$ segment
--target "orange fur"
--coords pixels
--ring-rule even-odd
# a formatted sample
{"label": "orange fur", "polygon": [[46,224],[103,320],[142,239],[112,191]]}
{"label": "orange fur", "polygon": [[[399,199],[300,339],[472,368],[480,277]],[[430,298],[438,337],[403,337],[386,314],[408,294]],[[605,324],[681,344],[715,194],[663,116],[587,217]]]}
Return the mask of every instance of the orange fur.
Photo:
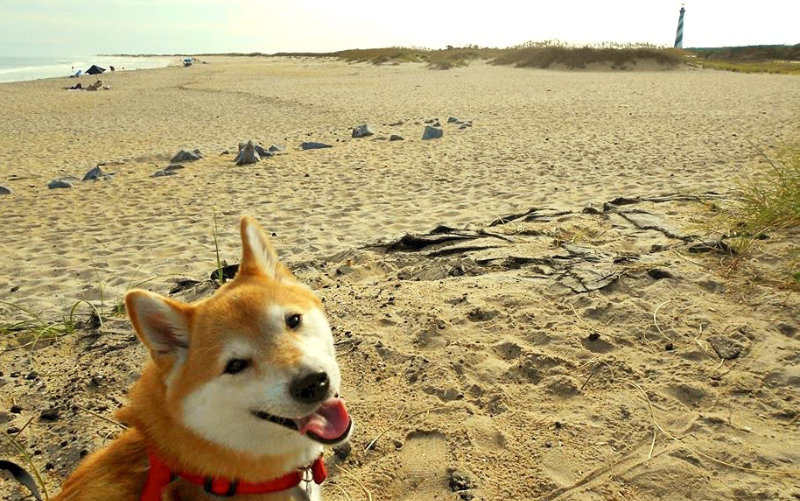
{"label": "orange fur", "polygon": [[[259,361],[270,367],[291,367],[299,363],[300,354],[296,345],[289,342],[294,334],[290,332],[273,332],[257,321],[264,312],[264,304],[293,305],[300,309],[321,308],[321,302],[310,290],[295,281],[287,269],[280,263],[262,229],[250,218],[242,218],[243,255],[239,273],[233,281],[223,286],[211,297],[193,304],[185,304],[165,298],[161,298],[170,309],[166,312],[138,312],[136,298],[149,293],[134,290],[126,296],[126,307],[137,335],[150,351],[151,357],[144,367],[142,377],[131,387],[128,404],[116,416],[131,427],[108,447],[88,456],[65,482],[61,492],[53,501],[139,501],[148,470],[147,449],[153,447],[173,470],[253,482],[263,482],[281,476],[298,468],[297,459],[290,454],[258,457],[229,449],[203,438],[179,422],[181,403],[186,395],[221,373],[219,354],[226,341],[233,336],[246,340],[259,348]],[[142,333],[149,328],[164,331],[168,340],[172,334],[179,335],[172,325],[175,320],[187,326],[191,347],[173,386],[168,387],[166,380],[177,362],[174,354],[165,350]],[[198,487],[178,480],[165,489],[161,499],[201,500],[212,499]],[[304,500],[287,491],[277,494],[245,496],[249,500]],[[258,245],[267,250],[266,261],[253,254],[253,246],[247,243],[255,235],[246,228],[257,229]]]}

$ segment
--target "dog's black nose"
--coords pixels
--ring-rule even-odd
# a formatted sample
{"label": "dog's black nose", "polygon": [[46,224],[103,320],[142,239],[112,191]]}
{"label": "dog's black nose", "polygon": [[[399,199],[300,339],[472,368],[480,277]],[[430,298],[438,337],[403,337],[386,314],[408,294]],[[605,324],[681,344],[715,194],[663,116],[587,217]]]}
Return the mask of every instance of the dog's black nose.
{"label": "dog's black nose", "polygon": [[290,392],[293,398],[303,403],[315,403],[320,402],[328,398],[330,387],[330,381],[326,372],[319,372],[310,374],[295,380],[290,387]]}

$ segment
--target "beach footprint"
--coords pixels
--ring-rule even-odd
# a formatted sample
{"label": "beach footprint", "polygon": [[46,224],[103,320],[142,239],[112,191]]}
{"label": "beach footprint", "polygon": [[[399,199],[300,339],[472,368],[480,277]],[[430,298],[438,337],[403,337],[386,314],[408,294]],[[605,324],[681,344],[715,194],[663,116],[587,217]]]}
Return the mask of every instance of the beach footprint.
{"label": "beach footprint", "polygon": [[447,474],[448,456],[445,435],[435,432],[430,433],[417,431],[409,434],[402,450],[401,461],[406,495],[400,499],[404,501],[427,501],[439,499],[448,499],[447,495],[452,495],[448,487]]}

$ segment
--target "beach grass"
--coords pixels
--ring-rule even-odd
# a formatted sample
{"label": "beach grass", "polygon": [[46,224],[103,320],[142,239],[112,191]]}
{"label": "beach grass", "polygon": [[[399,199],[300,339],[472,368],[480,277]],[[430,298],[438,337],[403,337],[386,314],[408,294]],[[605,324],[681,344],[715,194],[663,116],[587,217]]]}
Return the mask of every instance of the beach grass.
{"label": "beach grass", "polygon": [[644,44],[603,44],[578,47],[550,42],[529,44],[505,50],[502,54],[492,60],[492,64],[501,65],[508,65],[524,68],[548,68],[555,65],[563,66],[570,69],[582,69],[594,64],[609,65],[613,69],[629,69],[640,61],[650,60],[665,66],[676,66],[684,60],[681,51]]}
{"label": "beach grass", "polygon": [[488,60],[497,56],[501,51],[496,49],[482,48],[475,46],[451,47],[446,49],[436,50],[405,48],[371,49],[365,50],[349,50],[335,53],[335,57],[350,62],[368,62],[374,64],[397,64],[405,62],[413,62],[426,63],[430,69],[447,69],[466,66],[471,62],[477,60]]}
{"label": "beach grass", "polygon": [[[794,288],[800,287],[800,247],[790,244],[800,236],[800,148],[794,147],[783,152],[778,159],[772,159],[759,149],[759,153],[766,161],[767,167],[742,178],[739,183],[740,196],[738,202],[727,207],[722,213],[723,223],[728,229],[728,245],[732,252],[730,268],[737,268],[744,262],[765,254],[764,249],[769,246],[771,257],[786,265],[777,265],[777,281]],[[789,242],[785,247],[779,242]]]}
{"label": "beach grass", "polygon": [[475,46],[453,47],[436,50],[420,48],[400,47],[394,47],[367,49],[355,49],[326,53],[279,53],[274,55],[284,57],[332,57],[348,62],[354,62],[369,63],[377,65],[395,65],[403,63],[425,63],[432,69],[447,69],[466,66],[472,61],[491,59],[500,53],[500,49],[482,48]]}
{"label": "beach grass", "polygon": [[794,61],[783,61],[779,60],[771,61],[746,61],[720,60],[701,58],[697,58],[693,62],[704,68],[742,73],[762,73],[777,74],[800,75],[800,62]]}
{"label": "beach grass", "polygon": [[693,48],[687,50],[700,58],[719,60],[748,61],[800,61],[800,44],[793,45],[766,45],[740,46],[709,48]]}
{"label": "beach grass", "polygon": [[212,215],[212,233],[214,245],[216,261],[217,273],[217,279],[220,286],[225,284],[226,280],[225,276],[223,272],[224,264],[220,256],[219,241],[219,237],[217,219],[217,214],[215,210]]}
{"label": "beach grass", "polygon": [[624,70],[631,69],[640,61],[652,61],[665,67],[676,67],[687,63],[705,68],[745,73],[800,74],[800,44],[792,46],[753,46],[677,49],[643,43],[626,44],[607,42],[580,46],[556,40],[547,40],[527,43],[505,48],[493,48],[470,45],[459,47],[449,46],[444,49],[435,49],[408,47],[393,47],[345,50],[333,52],[285,52],[273,54],[256,53],[200,54],[248,57],[303,57],[334,58],[349,62],[371,63],[377,65],[395,65],[405,63],[424,63],[431,69],[445,70],[469,65],[473,61],[484,60],[496,65],[504,65],[522,68],[544,68],[559,67],[570,69],[584,69],[594,65],[608,66],[612,69]]}
{"label": "beach grass", "polygon": [[[40,341],[51,340],[75,334],[81,328],[87,327],[103,330],[107,319],[125,315],[124,301],[120,298],[110,309],[106,310],[105,282],[101,278],[99,269],[92,260],[100,296],[99,305],[84,299],[76,300],[65,313],[53,315],[49,312],[39,312],[27,306],[6,301],[0,301],[1,305],[19,314],[22,319],[9,322],[0,322],[0,336],[21,336],[28,339],[23,346],[34,348]],[[159,277],[136,281],[138,274],[138,269],[126,286],[125,293],[133,288],[141,286]]]}
{"label": "beach grass", "polygon": [[608,43],[580,46],[576,46],[553,40],[541,42],[530,42],[517,46],[502,49],[482,47],[471,45],[432,50],[423,48],[395,47],[368,49],[356,49],[325,53],[279,53],[274,55],[286,57],[331,57],[350,62],[361,62],[379,65],[389,65],[405,63],[425,63],[429,68],[443,70],[470,65],[472,61],[483,60],[498,65],[508,65],[518,67],[546,68],[559,64],[571,69],[584,68],[593,63],[608,64],[615,69],[629,68],[641,60],[653,60],[664,65],[678,65],[683,59],[680,51],[644,44],[622,44]]}
{"label": "beach grass", "polygon": [[[50,497],[47,486],[42,477],[40,472],[27,449],[20,440],[9,433],[2,433],[3,442],[9,444],[11,449],[24,458],[25,462],[30,468],[33,473],[36,482],[41,489],[44,495],[43,497],[45,501],[49,501]],[[17,434],[21,434],[34,419],[32,416]]]}
{"label": "beach grass", "polygon": [[749,232],[756,235],[771,229],[781,229],[800,228],[800,148],[792,148],[782,154],[778,160],[773,160],[759,150],[769,167],[765,171],[749,176],[743,180],[741,186],[743,201],[736,214],[737,217]]}
{"label": "beach grass", "polygon": [[693,57],[692,62],[705,68],[745,73],[766,73],[800,75],[800,44],[794,45],[767,45],[712,48],[696,48],[687,50],[687,54]]}
{"label": "beach grass", "polygon": [[[70,335],[77,331],[77,309],[83,301],[77,301],[70,309],[69,314],[65,315],[58,321],[47,320],[40,314],[29,308],[20,305],[2,301],[2,304],[22,314],[26,319],[7,323],[0,323],[0,336],[23,335],[28,335],[32,338],[28,345],[34,346],[41,340],[52,339]],[[95,314],[97,310],[90,304],[90,306]]]}

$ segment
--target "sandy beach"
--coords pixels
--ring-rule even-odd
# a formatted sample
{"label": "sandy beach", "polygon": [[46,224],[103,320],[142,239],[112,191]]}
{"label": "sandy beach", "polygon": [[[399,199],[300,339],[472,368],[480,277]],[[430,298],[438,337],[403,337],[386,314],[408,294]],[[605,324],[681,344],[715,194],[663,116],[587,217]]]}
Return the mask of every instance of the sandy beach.
{"label": "sandy beach", "polygon": [[[351,449],[327,456],[332,475],[325,500],[367,499],[365,487],[376,500],[717,500],[796,499],[800,494],[800,433],[797,420],[800,379],[800,296],[727,267],[718,254],[691,249],[714,234],[715,207],[733,200],[741,176],[767,166],[764,158],[800,141],[800,85],[794,76],[728,73],[686,68],[668,71],[565,71],[518,69],[478,63],[444,72],[419,65],[376,66],[318,59],[212,57],[204,64],[101,75],[110,90],[66,91],[76,80],[54,79],[0,85],[0,184],[13,192],[0,198],[0,326],[29,320],[60,321],[74,311],[84,319],[91,305],[106,316],[102,328],[85,324],[69,336],[36,340],[32,332],[2,332],[0,360],[0,429],[20,437],[54,493],[82,455],[105,444],[120,429],[96,416],[112,418],[146,357],[118,306],[127,289],[141,287],[189,301],[211,293],[209,274],[216,268],[215,219],[221,260],[239,262],[239,216],[252,213],[272,235],[274,246],[291,269],[324,299],[337,339],[346,399],[357,425]],[[240,141],[285,147],[286,152],[245,167],[233,164]],[[168,176],[152,177],[181,149],[199,149],[205,157]],[[0,479],[0,499],[26,499],[16,486]],[[420,140],[426,123],[441,122],[442,139]],[[98,164],[113,176],[83,183],[83,175]],[[72,189],[47,189],[51,179],[75,177]],[[354,140],[351,129],[369,123],[376,135]],[[324,142],[332,148],[302,151],[304,141]],[[796,240],[776,236],[768,246],[796,246]],[[47,409],[59,409],[55,421],[39,417]],[[769,270],[769,255],[752,265]],[[177,288],[181,278],[198,282]]]}

